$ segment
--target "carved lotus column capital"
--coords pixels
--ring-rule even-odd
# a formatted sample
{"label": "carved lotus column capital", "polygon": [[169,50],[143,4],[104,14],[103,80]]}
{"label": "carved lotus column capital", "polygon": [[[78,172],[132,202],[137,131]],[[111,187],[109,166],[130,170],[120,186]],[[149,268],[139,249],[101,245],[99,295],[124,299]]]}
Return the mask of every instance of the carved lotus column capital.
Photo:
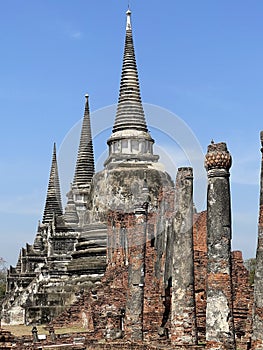
{"label": "carved lotus column capital", "polygon": [[232,164],[232,158],[227,148],[226,143],[222,142],[221,143],[217,143],[211,142],[212,143],[208,146],[208,150],[207,153],[205,157],[205,167],[208,173],[208,177],[219,176],[229,176],[229,170]]}

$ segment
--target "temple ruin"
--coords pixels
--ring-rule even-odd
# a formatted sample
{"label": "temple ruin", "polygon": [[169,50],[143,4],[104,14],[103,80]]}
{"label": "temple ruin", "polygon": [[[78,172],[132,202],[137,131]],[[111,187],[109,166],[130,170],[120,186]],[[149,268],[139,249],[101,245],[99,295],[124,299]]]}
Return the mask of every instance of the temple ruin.
{"label": "temple ruin", "polygon": [[[62,207],[56,149],[54,145],[48,188],[43,218],[38,227],[33,244],[28,244],[21,249],[16,266],[10,267],[8,271],[6,296],[2,306],[2,324],[19,325],[52,324],[55,328],[67,325],[79,325],[87,332],[86,337],[91,341],[104,339],[109,343],[118,341],[122,344],[148,344],[155,343],[167,345],[167,349],[202,347],[208,349],[263,349],[263,172],[261,178],[259,229],[254,288],[249,281],[249,273],[243,264],[242,253],[238,251],[231,252],[231,226],[230,171],[232,159],[225,143],[210,143],[204,161],[207,174],[207,211],[196,213],[193,201],[193,189],[194,170],[190,167],[179,168],[176,174],[168,174],[160,164],[158,155],[154,153],[154,141],[148,129],[142,103],[133,40],[130,9],[126,14],[126,34],[119,97],[115,120],[108,143],[108,155],[102,171],[95,173],[89,102],[89,96],[85,96],[85,107],[77,159],[73,181],[69,188],[66,208]],[[261,139],[263,151],[263,133]]]}

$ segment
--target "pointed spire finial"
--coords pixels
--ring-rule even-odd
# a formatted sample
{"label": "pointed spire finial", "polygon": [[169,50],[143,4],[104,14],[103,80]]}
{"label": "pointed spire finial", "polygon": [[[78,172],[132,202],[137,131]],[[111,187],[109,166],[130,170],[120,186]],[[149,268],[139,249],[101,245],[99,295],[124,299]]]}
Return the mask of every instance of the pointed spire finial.
{"label": "pointed spire finial", "polygon": [[126,30],[131,30],[131,12],[128,4],[128,9],[126,13],[127,19],[126,26]]}
{"label": "pointed spire finial", "polygon": [[91,131],[90,115],[89,104],[89,95],[85,94],[86,101],[85,104],[85,108],[82,126],[79,146],[74,178],[73,185],[86,185],[90,183],[95,171],[94,160],[93,145]]}
{"label": "pointed spire finial", "polygon": [[46,200],[43,218],[42,222],[45,224],[51,221],[52,221],[54,214],[57,215],[62,215],[62,206],[59,180],[58,169],[56,154],[56,143],[54,143],[53,150],[52,162],[51,167],[49,180]]}

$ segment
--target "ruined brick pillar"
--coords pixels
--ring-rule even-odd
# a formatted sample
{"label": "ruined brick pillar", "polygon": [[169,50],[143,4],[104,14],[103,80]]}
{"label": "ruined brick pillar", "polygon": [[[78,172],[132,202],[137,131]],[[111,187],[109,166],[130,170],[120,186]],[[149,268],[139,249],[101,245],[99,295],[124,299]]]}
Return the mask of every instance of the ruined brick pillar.
{"label": "ruined brick pillar", "polygon": [[132,216],[126,213],[116,211],[112,211],[108,213],[108,221],[107,234],[108,238],[107,245],[107,262],[108,266],[121,266],[128,264],[128,255],[127,238],[127,234],[126,230],[130,225],[130,221],[133,222]]}
{"label": "ruined brick pillar", "polygon": [[133,227],[128,228],[127,232],[128,234],[129,256],[128,279],[127,298],[125,312],[125,334],[127,338],[133,341],[139,341],[143,340],[143,316],[144,294],[145,257],[147,218],[147,209],[141,208],[135,211],[135,215]]}
{"label": "ruined brick pillar", "polygon": [[197,343],[197,336],[194,285],[194,262],[193,239],[193,173],[192,168],[187,167],[185,168],[179,168],[177,173],[176,184],[175,204],[174,229],[173,256],[172,279],[172,296],[171,319],[171,339],[173,344],[182,345],[193,345]]}
{"label": "ruined brick pillar", "polygon": [[254,297],[253,320],[252,348],[256,350],[263,350],[263,132],[262,130],[260,135],[261,143],[262,160],[261,167],[260,190],[260,204],[259,213],[258,236],[258,240],[256,258],[256,263],[254,285]]}
{"label": "ruined brick pillar", "polygon": [[206,319],[206,333],[207,349],[235,349],[235,340],[233,318],[233,303],[231,273],[231,208],[230,199],[229,170],[232,162],[230,154],[225,143],[214,144],[212,141],[209,146],[205,161],[205,165],[208,177],[207,202],[207,247],[208,251],[207,278],[207,296]]}

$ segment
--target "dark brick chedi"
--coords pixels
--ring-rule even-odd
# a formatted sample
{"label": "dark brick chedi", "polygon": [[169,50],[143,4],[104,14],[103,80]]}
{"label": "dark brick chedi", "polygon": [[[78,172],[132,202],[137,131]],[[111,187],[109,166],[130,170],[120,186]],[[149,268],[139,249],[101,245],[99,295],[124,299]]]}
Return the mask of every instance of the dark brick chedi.
{"label": "dark brick chedi", "polygon": [[[73,182],[67,195],[68,199],[67,205],[65,209],[65,220],[68,226],[78,233],[78,238],[71,256],[71,262],[67,265],[67,270],[70,276],[77,279],[78,283],[82,283],[82,286],[98,282],[105,271],[107,238],[105,222],[93,218],[94,214],[89,205],[92,195],[92,181],[95,173],[94,164],[94,156],[91,130],[91,126],[89,102],[89,96],[85,94],[85,107],[81,131],[80,140]],[[95,216],[98,214],[95,208]]]}
{"label": "dark brick chedi", "polygon": [[254,298],[253,321],[253,334],[252,339],[253,349],[259,350],[263,350],[263,130],[260,134],[262,159],[261,162],[260,188],[259,218],[258,227],[258,237],[256,259],[255,275],[254,284]]}
{"label": "dark brick chedi", "polygon": [[192,168],[179,168],[177,173],[175,198],[174,227],[174,232],[173,253],[172,282],[172,300],[171,323],[171,339],[174,344],[183,345],[187,344],[192,345],[197,343],[196,313],[195,308],[194,275],[194,261],[193,238],[193,173]]}
{"label": "dark brick chedi", "polygon": [[[42,223],[39,223],[35,239],[33,245],[27,244],[25,248],[22,248],[16,266],[9,268],[7,282],[7,294],[2,307],[3,323],[15,324],[28,323],[47,323],[56,316],[76,299],[80,288],[78,284],[82,282],[82,288],[99,281],[105,270],[106,252],[106,233],[105,226],[99,223],[90,226],[88,221],[83,229],[83,219],[90,190],[90,183],[94,169],[94,160],[87,166],[76,166],[75,177],[68,195],[68,201],[64,215],[62,214],[56,151],[54,147],[49,181],[45,207]],[[82,164],[93,158],[92,141],[90,131],[90,123],[88,101],[86,96],[86,101],[77,164]],[[83,184],[80,179],[81,174],[86,177]],[[70,270],[68,265],[71,261],[75,261]],[[76,277],[73,281],[72,276]],[[76,255],[72,256],[75,251]]]}
{"label": "dark brick chedi", "polygon": [[208,147],[208,151],[206,155],[205,164],[208,178],[207,201],[207,252],[208,256],[207,271],[207,295],[206,318],[206,340],[208,349],[235,349],[235,340],[233,318],[233,303],[231,273],[231,218],[229,172],[232,160],[225,143],[214,144],[213,141]]}

